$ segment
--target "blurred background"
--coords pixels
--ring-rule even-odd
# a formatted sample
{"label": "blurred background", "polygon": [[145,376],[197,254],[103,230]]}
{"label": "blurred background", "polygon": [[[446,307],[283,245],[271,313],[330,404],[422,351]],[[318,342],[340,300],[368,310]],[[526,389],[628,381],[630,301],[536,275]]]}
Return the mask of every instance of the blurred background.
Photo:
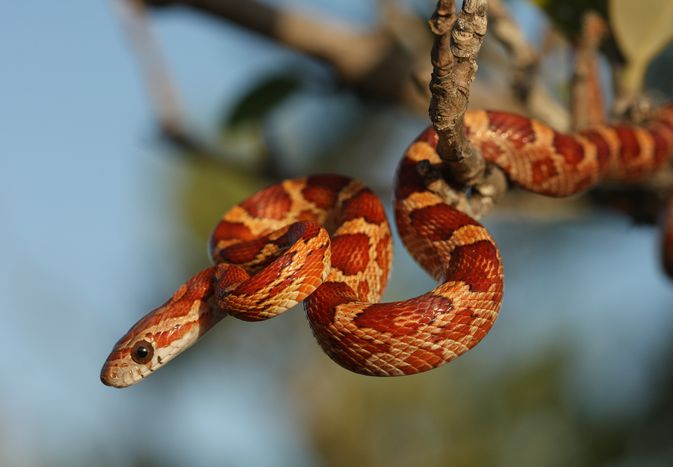
{"label": "blurred background", "polygon": [[[259,188],[282,177],[333,171],[362,179],[389,201],[395,164],[408,143],[427,123],[427,117],[412,104],[367,95],[336,76],[327,66],[235,24],[187,9],[155,8],[141,27],[143,14],[112,1],[28,2],[0,3],[0,362],[0,465],[5,466],[406,466],[549,466],[562,465],[673,466],[673,286],[660,271],[657,228],[634,225],[630,218],[581,200],[551,200],[516,194],[484,220],[502,249],[506,275],[505,299],[495,328],[476,349],[445,367],[413,377],[378,379],[354,375],[332,363],[315,344],[301,307],[269,322],[247,323],[226,318],[191,350],[148,380],[123,391],[102,386],[99,369],[115,341],[142,315],[164,301],[186,279],[208,264],[205,245],[211,228],[224,211]],[[430,40],[423,27],[435,4],[425,0],[403,2],[270,0],[264,4],[361,30],[385,23],[408,50]],[[188,139],[167,121],[159,132],[157,115],[170,96],[151,100],[143,76],[142,30],[148,25],[164,55]],[[510,108],[513,104],[492,89],[507,89],[504,52],[486,41],[472,105]],[[385,299],[394,300],[421,294],[434,285],[397,241],[392,278]],[[531,43],[541,46],[548,39],[554,2],[514,0],[506,4]],[[571,66],[568,46],[557,36],[539,72],[549,92],[563,105]],[[659,99],[671,94],[672,53],[667,49],[648,70],[647,86]]]}

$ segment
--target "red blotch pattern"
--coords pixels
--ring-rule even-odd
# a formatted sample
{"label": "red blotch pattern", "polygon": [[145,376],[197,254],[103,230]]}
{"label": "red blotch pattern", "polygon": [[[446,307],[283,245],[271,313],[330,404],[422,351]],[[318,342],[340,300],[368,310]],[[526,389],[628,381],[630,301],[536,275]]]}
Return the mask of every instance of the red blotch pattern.
{"label": "red blotch pattern", "polygon": [[354,219],[363,218],[368,222],[372,224],[379,224],[387,221],[384,209],[379,197],[375,195],[372,191],[366,189],[361,191],[349,199],[344,202],[342,218],[343,222]]}
{"label": "red blotch pattern", "polygon": [[266,236],[261,238],[229,246],[217,251],[215,260],[219,262],[225,262],[242,265],[251,262],[259,255],[263,248],[268,243],[268,239]]}
{"label": "red blotch pattern", "polygon": [[340,282],[326,282],[304,301],[307,316],[315,333],[317,329],[325,331],[327,327],[333,323],[337,305],[344,304],[358,300],[353,291],[347,284]]}
{"label": "red blotch pattern", "polygon": [[615,127],[615,131],[620,142],[620,156],[624,163],[628,163],[638,159],[640,152],[640,148],[634,132],[631,128],[624,126]]}
{"label": "red blotch pattern", "polygon": [[553,144],[555,151],[564,157],[565,162],[571,165],[578,165],[584,158],[584,147],[573,137],[556,132],[555,131],[552,145]]}
{"label": "red blotch pattern", "polygon": [[485,292],[489,290],[493,284],[497,284],[500,276],[500,259],[495,245],[489,241],[483,240],[471,244],[460,246],[452,251],[450,263],[448,267],[446,276],[447,280],[465,282],[473,292]]}
{"label": "red blotch pattern", "polygon": [[437,319],[437,315],[449,313],[453,310],[453,305],[450,299],[428,293],[417,298],[394,303],[380,303],[370,305],[355,317],[354,322],[359,328],[370,328],[380,333],[388,333],[395,337],[414,334],[422,327],[431,324]]}
{"label": "red blotch pattern", "polygon": [[654,146],[655,166],[658,167],[664,163],[668,157],[670,150],[668,141],[665,136],[665,132],[660,128],[654,128],[650,131],[654,141]]}
{"label": "red blotch pattern", "polygon": [[584,137],[590,141],[596,147],[596,156],[598,164],[600,170],[603,170],[608,167],[611,157],[611,151],[607,142],[600,132],[593,130],[587,130],[580,133]]}
{"label": "red blotch pattern", "polygon": [[316,214],[312,211],[308,210],[303,210],[296,216],[297,220],[313,222],[318,222],[318,218]]}
{"label": "red blotch pattern", "polygon": [[486,140],[482,142],[479,146],[483,156],[487,161],[497,161],[501,156],[505,154],[504,150],[496,142]]}
{"label": "red blotch pattern", "polygon": [[278,220],[284,218],[291,207],[292,203],[291,199],[282,185],[278,184],[269,187],[257,193],[239,204],[244,209],[253,217],[265,218]]}
{"label": "red blotch pattern", "polygon": [[337,268],[346,275],[352,275],[365,271],[370,260],[369,255],[369,238],[366,234],[360,233],[354,234],[343,234],[332,238],[332,266]]}
{"label": "red blotch pattern", "polygon": [[331,175],[318,175],[307,178],[306,186],[302,189],[302,194],[305,199],[313,203],[318,207],[322,209],[330,209],[335,206],[339,193],[351,180],[343,176]]}
{"label": "red blotch pattern", "polygon": [[424,183],[423,178],[417,169],[417,164],[409,159],[405,157],[400,163],[398,167],[395,188],[395,199],[405,199],[414,193],[422,192],[426,190]]}
{"label": "red blotch pattern", "polygon": [[532,121],[528,118],[518,115],[504,112],[490,111],[487,114],[489,118],[489,129],[494,132],[505,135],[507,140],[517,149],[521,149],[536,141],[536,134],[532,126]]}
{"label": "red blotch pattern", "polygon": [[244,241],[253,240],[254,236],[249,228],[245,225],[239,222],[231,222],[223,220],[216,225],[210,239],[210,246],[211,250],[215,248],[219,241],[237,239],[243,240]]}
{"label": "red blotch pattern", "polygon": [[557,171],[553,160],[549,158],[541,159],[534,161],[531,165],[532,177],[533,183],[541,185],[550,178],[554,177],[558,175],[558,171]]}
{"label": "red blotch pattern", "polygon": [[430,206],[422,207],[415,210],[410,213],[410,218],[417,234],[431,241],[444,241],[449,239],[455,230],[465,225],[479,225],[479,223],[465,214],[445,204],[437,204]]}

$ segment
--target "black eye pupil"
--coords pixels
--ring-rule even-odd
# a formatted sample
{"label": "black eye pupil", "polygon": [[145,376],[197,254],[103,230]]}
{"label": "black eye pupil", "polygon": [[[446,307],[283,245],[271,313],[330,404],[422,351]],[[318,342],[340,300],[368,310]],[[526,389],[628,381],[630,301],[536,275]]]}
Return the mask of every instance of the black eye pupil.
{"label": "black eye pupil", "polygon": [[154,349],[151,343],[145,340],[143,340],[136,343],[133,348],[131,352],[131,356],[133,360],[137,363],[141,364],[145,364],[151,361],[154,353]]}

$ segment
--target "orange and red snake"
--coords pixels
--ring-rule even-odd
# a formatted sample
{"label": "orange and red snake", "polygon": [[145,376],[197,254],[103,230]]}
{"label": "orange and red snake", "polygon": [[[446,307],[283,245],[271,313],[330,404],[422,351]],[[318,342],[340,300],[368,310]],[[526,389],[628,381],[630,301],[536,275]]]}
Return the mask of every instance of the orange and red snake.
{"label": "orange and red snake", "polygon": [[[434,289],[413,299],[379,304],[392,264],[392,237],[381,200],[369,189],[358,181],[339,175],[321,175],[283,181],[259,192],[229,210],[215,228],[209,245],[213,264],[184,283],[168,301],[142,318],[118,341],[102,368],[101,377],[104,384],[122,388],[137,383],[186,349],[227,314],[248,321],[269,319],[303,301],[308,320],[319,345],[338,364],[360,374],[380,376],[408,375],[430,370],[459,356],[481,341],[497,318],[503,292],[503,269],[498,248],[486,229],[475,220],[452,206],[426,183],[420,165],[447,172],[436,151],[437,133],[428,128],[406,149],[396,175],[394,207],[397,229],[406,247],[422,267],[440,282]],[[662,108],[643,126],[605,126],[565,135],[535,120],[499,111],[472,111],[465,114],[466,135],[486,160],[502,169],[511,182],[527,190],[551,196],[565,196],[580,192],[602,179],[638,180],[665,164],[673,151],[673,106]]]}

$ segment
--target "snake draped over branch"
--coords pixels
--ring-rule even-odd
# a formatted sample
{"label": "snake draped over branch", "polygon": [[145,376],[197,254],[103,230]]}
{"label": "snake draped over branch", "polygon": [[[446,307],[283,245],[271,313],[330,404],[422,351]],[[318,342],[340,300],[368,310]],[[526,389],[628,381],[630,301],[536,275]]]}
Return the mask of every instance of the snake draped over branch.
{"label": "snake draped over branch", "polygon": [[[168,301],[142,318],[117,342],[102,368],[101,379],[107,386],[124,387],[137,383],[195,343],[210,328],[227,315],[252,322],[272,318],[303,301],[307,319],[320,346],[338,364],[360,374],[376,376],[409,375],[433,369],[468,351],[484,338],[498,316],[503,293],[503,270],[499,250],[485,227],[447,202],[444,197],[427,185],[422,173],[430,168],[440,174],[447,171],[436,150],[438,135],[429,127],[405,151],[396,173],[394,207],[396,226],[403,243],[416,260],[439,284],[421,296],[397,302],[379,303],[392,267],[392,235],[381,201],[368,187],[350,178],[332,174],[285,180],[261,191],[230,209],[215,227],[210,242],[211,265],[184,283]],[[565,135],[538,121],[499,111],[467,111],[464,123],[467,138],[489,162],[500,168],[511,182],[528,191],[551,196],[568,196],[584,190],[603,179],[630,181],[641,179],[667,163],[673,152],[673,105],[660,108],[655,115],[641,126],[602,126]]]}

